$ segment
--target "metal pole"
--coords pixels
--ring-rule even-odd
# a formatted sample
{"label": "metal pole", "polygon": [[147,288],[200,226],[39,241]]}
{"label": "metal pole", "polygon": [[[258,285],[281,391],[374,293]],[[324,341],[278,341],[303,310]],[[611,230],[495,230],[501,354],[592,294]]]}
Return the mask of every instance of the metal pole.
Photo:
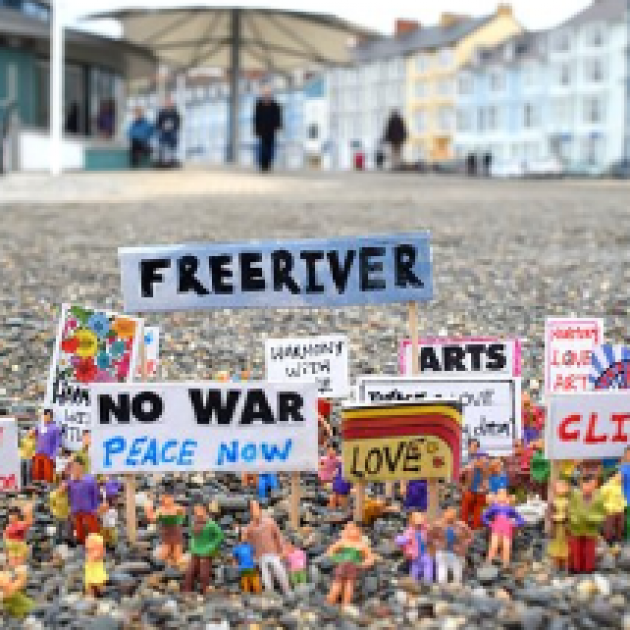
{"label": "metal pole", "polygon": [[231,66],[230,89],[230,110],[229,121],[228,162],[234,164],[238,164],[239,126],[239,81],[240,75],[241,13],[239,9],[231,9]]}
{"label": "metal pole", "polygon": [[51,33],[50,71],[50,175],[59,176],[63,171],[62,158],[63,124],[64,70],[64,0],[55,0],[51,6],[52,10]]}
{"label": "metal pole", "polygon": [[624,140],[623,155],[625,164],[630,162],[630,77],[630,0],[626,0],[626,43],[625,50],[626,54],[624,79],[625,77],[624,96]]}

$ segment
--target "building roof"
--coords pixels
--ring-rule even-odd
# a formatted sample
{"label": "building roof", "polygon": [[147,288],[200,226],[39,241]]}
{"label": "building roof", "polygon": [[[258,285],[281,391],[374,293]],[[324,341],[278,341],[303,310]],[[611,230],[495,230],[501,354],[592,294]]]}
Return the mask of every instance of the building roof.
{"label": "building roof", "polygon": [[[482,48],[463,67],[467,69],[486,67],[490,65],[500,65],[507,66],[519,63],[525,60],[534,60],[543,61],[546,57],[547,31],[539,31],[535,32],[525,32],[517,34],[494,47]],[[509,50],[512,54],[508,55]]]}
{"label": "building roof", "polygon": [[562,23],[558,28],[567,27],[576,27],[593,22],[608,21],[619,21],[625,17],[627,6],[627,0],[593,0],[591,5]]}
{"label": "building roof", "polygon": [[465,17],[448,26],[439,25],[428,27],[422,27],[395,37],[383,37],[365,41],[354,49],[354,62],[366,62],[400,56],[406,56],[422,50],[432,50],[453,45],[495,18],[495,13],[481,18],[471,18]]}

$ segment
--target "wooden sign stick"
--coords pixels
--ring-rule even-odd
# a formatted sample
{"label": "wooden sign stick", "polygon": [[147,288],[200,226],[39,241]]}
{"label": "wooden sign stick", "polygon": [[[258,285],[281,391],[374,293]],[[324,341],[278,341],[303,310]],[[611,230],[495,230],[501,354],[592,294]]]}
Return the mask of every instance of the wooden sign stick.
{"label": "wooden sign stick", "polygon": [[366,485],[363,481],[355,484],[355,492],[354,515],[354,521],[357,523],[362,523],[365,503],[365,491]]}
{"label": "wooden sign stick", "polygon": [[296,530],[300,527],[300,472],[291,472],[290,476],[289,514],[289,520],[292,527]]}

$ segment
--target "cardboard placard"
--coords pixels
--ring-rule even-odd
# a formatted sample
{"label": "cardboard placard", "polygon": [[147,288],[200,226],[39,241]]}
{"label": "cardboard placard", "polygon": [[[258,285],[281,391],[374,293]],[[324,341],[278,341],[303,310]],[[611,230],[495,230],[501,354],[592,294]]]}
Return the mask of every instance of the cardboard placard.
{"label": "cardboard placard", "polygon": [[603,343],[604,331],[603,319],[593,318],[578,318],[560,319],[548,318],[545,323],[545,391],[547,395],[557,393],[577,393],[589,390],[589,379],[592,361],[591,357],[594,347]]}
{"label": "cardboard placard", "polygon": [[12,418],[0,418],[0,493],[7,492],[19,491],[21,487],[21,465],[18,447],[18,428],[16,420]]}
{"label": "cardboard placard", "polygon": [[514,440],[521,437],[521,378],[502,378],[480,377],[465,379],[441,379],[418,376],[416,377],[358,377],[357,382],[358,401],[362,402],[377,403],[444,401],[459,401],[463,406],[464,421],[462,442],[465,448],[469,438],[478,438],[483,451],[493,455],[506,455],[512,453]]}
{"label": "cardboard placard", "polygon": [[127,382],[132,380],[138,363],[140,342],[142,335],[143,320],[103,310],[87,308],[76,305],[63,304],[47,386],[45,406],[53,410],[54,419],[62,428],[64,449],[77,450],[81,448],[83,433],[89,428],[90,412],[90,383],[103,383]]}
{"label": "cardboard placard", "polygon": [[354,482],[391,481],[421,479],[451,479],[459,475],[462,447],[462,405],[458,403],[412,403],[351,405],[342,410],[342,451],[344,476]]}
{"label": "cardboard placard", "polygon": [[602,391],[576,394],[554,394],[549,397],[548,406],[548,415],[545,427],[545,453],[550,460],[576,459],[595,459],[620,457],[630,442],[630,395],[626,392],[607,392]]}
{"label": "cardboard placard", "polygon": [[590,389],[597,390],[617,390],[630,389],[630,348],[620,345],[605,344],[594,348],[592,354],[591,371],[589,377],[589,381]]}
{"label": "cardboard placard", "polygon": [[157,378],[159,363],[160,339],[160,328],[157,326],[144,326],[144,340],[145,374],[142,374],[142,368],[141,361],[139,359],[135,375],[137,380],[146,379],[152,380]]}
{"label": "cardboard placard", "polygon": [[[464,338],[444,337],[428,337],[419,339],[419,361],[418,372],[430,376],[443,376],[451,378],[487,375],[514,377],[521,377],[521,343],[519,339],[504,339],[497,337],[468,337]],[[401,342],[400,355],[400,374],[408,376],[412,375],[412,339],[405,339]]]}
{"label": "cardboard placard", "polygon": [[313,308],[428,300],[433,297],[432,264],[429,233],[422,232],[407,235],[369,236],[364,238],[258,242],[231,244],[200,244],[129,248],[119,248],[122,289],[126,312],[251,308]]}
{"label": "cardboard placard", "polygon": [[249,472],[316,471],[318,466],[317,423],[317,391],[314,383],[274,384],[262,382],[229,383],[207,382],[178,383],[144,383],[92,386],[91,459],[93,473],[140,473],[210,471]]}
{"label": "cardboard placard", "polygon": [[304,338],[269,339],[265,340],[265,355],[266,377],[269,382],[283,382],[287,383],[316,381],[319,395],[326,398],[344,398],[348,396],[350,389],[348,359],[348,340],[346,336],[338,334]]}

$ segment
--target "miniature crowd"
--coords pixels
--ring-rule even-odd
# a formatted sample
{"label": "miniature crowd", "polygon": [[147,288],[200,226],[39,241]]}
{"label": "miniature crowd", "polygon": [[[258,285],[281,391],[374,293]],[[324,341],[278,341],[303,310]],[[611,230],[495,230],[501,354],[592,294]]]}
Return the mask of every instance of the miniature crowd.
{"label": "miniature crowd", "polygon": [[[325,552],[335,567],[327,601],[331,605],[352,603],[358,580],[379,560],[365,533],[377,520],[399,510],[390,496],[400,490],[409,526],[396,537],[394,542],[408,562],[410,578],[416,582],[461,583],[467,569],[466,553],[471,543],[487,529],[489,540],[486,562],[490,564],[498,560],[509,570],[513,540],[517,531],[527,524],[527,506],[543,504],[548,538],[546,553],[559,570],[575,573],[590,573],[597,569],[597,542],[602,536],[610,546],[625,543],[630,535],[630,446],[618,461],[562,462],[556,472],[545,458],[541,442],[545,413],[525,395],[523,402],[523,434],[514,445],[514,454],[504,459],[483,453],[476,438],[467,441],[468,460],[460,475],[460,505],[444,504],[437,518],[428,517],[428,489],[426,480],[410,481],[388,493],[367,495],[364,502],[361,523],[354,522],[349,511],[354,488],[344,477],[332,422],[332,404],[322,399],[319,404],[319,433],[321,456],[318,479],[330,491],[329,510],[341,513],[338,538]],[[85,546],[84,584],[86,596],[99,597],[107,583],[106,552],[118,545],[123,486],[117,479],[90,475],[89,436],[86,432],[81,450],[71,454],[61,449],[62,433],[50,410],[44,410],[38,427],[24,435],[20,444],[24,492],[42,487],[47,490],[50,513],[56,524],[55,541],[60,544]],[[247,593],[271,592],[278,586],[285,597],[308,580],[308,556],[264,510],[268,496],[279,488],[280,479],[274,474],[242,475],[242,488],[253,488],[257,498],[249,501],[249,523],[238,526],[238,543],[228,552],[239,571],[241,591]],[[143,506],[145,519],[158,526],[160,541],[155,557],[183,573],[182,591],[207,593],[213,589],[212,575],[218,559],[226,556],[224,530],[212,517],[212,506],[196,502],[189,510],[177,502],[176,494],[168,481],[162,484],[157,507],[149,499]],[[25,618],[36,604],[25,592],[28,581],[29,531],[34,522],[32,503],[10,506],[3,538],[7,568],[0,573],[3,614]]]}

